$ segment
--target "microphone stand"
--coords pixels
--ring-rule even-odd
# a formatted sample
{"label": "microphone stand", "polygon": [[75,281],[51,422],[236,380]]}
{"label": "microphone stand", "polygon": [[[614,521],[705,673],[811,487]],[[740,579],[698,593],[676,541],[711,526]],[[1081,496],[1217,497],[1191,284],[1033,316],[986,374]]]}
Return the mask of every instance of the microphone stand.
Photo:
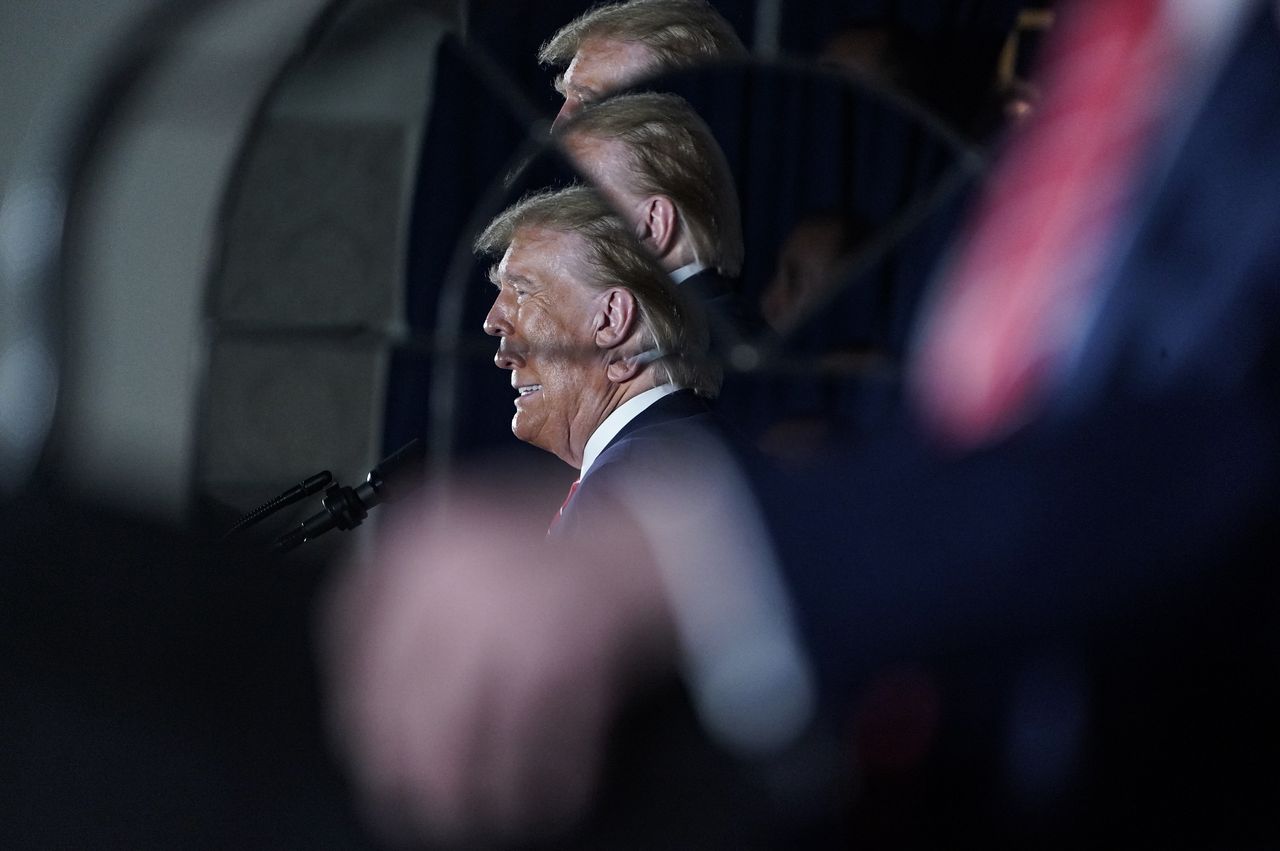
{"label": "microphone stand", "polygon": [[422,465],[425,459],[425,446],[420,439],[415,438],[372,469],[364,482],[354,488],[335,484],[329,487],[322,502],[323,509],[274,541],[273,550],[282,555],[334,528],[346,531],[359,526],[368,515],[369,510],[415,489],[421,482]]}

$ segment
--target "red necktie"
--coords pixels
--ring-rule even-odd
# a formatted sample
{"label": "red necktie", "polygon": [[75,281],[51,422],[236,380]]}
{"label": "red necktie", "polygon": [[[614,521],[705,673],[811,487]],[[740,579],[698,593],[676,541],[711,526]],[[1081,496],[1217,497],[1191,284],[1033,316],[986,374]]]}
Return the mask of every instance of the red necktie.
{"label": "red necktie", "polygon": [[1126,208],[1136,175],[1174,80],[1174,43],[1162,0],[1108,0],[1078,3],[1070,8],[1045,46],[1042,104],[999,162],[924,325],[910,376],[911,388],[927,424],[946,442],[963,449],[1000,438],[1034,415],[1048,384],[1066,363],[1068,354],[1081,342],[1095,296],[1093,285],[1112,235]]}
{"label": "red necktie", "polygon": [[548,535],[552,531],[560,520],[566,508],[579,486],[581,480],[575,480],[571,485],[569,490],[559,510],[553,517],[548,528]]}

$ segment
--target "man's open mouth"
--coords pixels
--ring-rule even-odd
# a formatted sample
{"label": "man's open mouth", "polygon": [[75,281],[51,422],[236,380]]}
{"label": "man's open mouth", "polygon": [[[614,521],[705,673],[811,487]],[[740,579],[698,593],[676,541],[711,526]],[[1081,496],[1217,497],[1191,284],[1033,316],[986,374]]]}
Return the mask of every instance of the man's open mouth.
{"label": "man's open mouth", "polygon": [[543,385],[537,384],[528,385],[522,386],[516,388],[519,395],[522,397],[541,390]]}

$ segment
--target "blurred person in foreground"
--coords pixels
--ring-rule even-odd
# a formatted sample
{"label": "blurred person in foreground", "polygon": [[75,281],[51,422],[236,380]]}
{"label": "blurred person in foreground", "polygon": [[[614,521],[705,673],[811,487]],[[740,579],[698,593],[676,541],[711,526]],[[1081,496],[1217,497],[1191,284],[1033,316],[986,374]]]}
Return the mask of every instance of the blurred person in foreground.
{"label": "blurred person in foreground", "polygon": [[[693,696],[712,714],[752,716],[738,736],[767,748],[782,726],[804,725],[809,711],[808,675],[779,591],[765,577],[758,601],[745,608],[734,600],[734,585],[745,571],[771,571],[740,471],[724,445],[705,401],[719,390],[719,370],[709,358],[702,311],[690,309],[626,226],[591,188],[573,187],[528,196],[497,217],[476,240],[479,253],[502,257],[490,274],[498,292],[483,329],[499,341],[494,364],[509,372],[517,395],[511,429],[517,438],[554,454],[580,473],[546,532],[526,516],[514,474],[497,501],[464,481],[422,516],[401,517],[413,529],[458,546],[438,565],[453,565],[480,542],[494,558],[467,575],[476,584],[461,606],[451,568],[420,570],[408,551],[380,551],[340,589],[330,644],[339,678],[337,727],[381,821],[394,828],[401,819],[430,835],[465,839],[476,826],[500,835],[515,825],[554,826],[583,807],[599,773],[607,717],[619,703],[612,686],[598,690],[587,713],[573,708],[584,692],[546,693],[523,673],[562,664],[565,678],[634,664],[649,670],[637,685],[673,671],[676,631],[715,653],[686,656],[683,665],[701,670],[711,687]],[[728,694],[741,678],[794,680],[785,705]],[[433,713],[466,712],[488,694],[500,716],[470,716],[480,726],[464,737],[430,719]],[[714,593],[719,587],[728,606],[709,605],[672,621],[668,600]],[[467,623],[496,631],[487,647],[436,641]],[[532,755],[515,757],[532,726],[554,728]],[[538,658],[521,657],[518,646],[530,628],[555,647],[529,642]],[[612,634],[636,607],[649,610],[640,629]],[[481,764],[495,771],[483,785],[453,784]],[[504,593],[523,587],[530,595],[508,608]],[[677,479],[682,490],[671,514],[663,508]],[[489,650],[497,651],[498,665],[484,661]]]}
{"label": "blurred person in foreground", "polygon": [[[997,813],[996,837],[1017,846],[1017,818],[1044,844],[1270,845],[1279,834],[1273,767],[1280,758],[1280,690],[1275,673],[1277,515],[1280,504],[1280,291],[1280,212],[1272,192],[1280,166],[1280,37],[1272,3],[1126,2],[1065,4],[1043,56],[1041,107],[1010,142],[920,326],[910,370],[914,412],[898,433],[784,476],[762,475],[759,495],[770,541],[827,709],[851,712],[862,686],[895,662],[940,653],[996,654],[1030,664],[1029,686],[986,716],[1007,773],[1002,782],[971,772],[972,751],[951,767]],[[705,660],[684,672],[703,691],[736,646],[711,646],[680,628],[685,615],[715,602],[726,618],[749,610],[759,600],[749,576],[683,597],[651,550],[664,544],[660,525],[698,507],[685,478],[668,481],[662,498],[636,517],[643,546],[565,554],[526,574],[500,570],[526,552],[503,531],[522,512],[481,483],[451,526],[433,515],[388,534],[386,560],[367,578],[395,603],[338,624],[365,639],[401,618],[432,639],[398,647],[417,660],[418,697],[402,684],[382,732],[431,742],[403,760],[405,806],[454,825],[474,825],[498,812],[513,831],[540,810],[548,742],[555,742],[560,776],[584,778],[630,685],[666,651]],[[742,717],[714,711],[764,679],[742,678],[699,707],[710,729],[735,729]],[[500,671],[491,689],[439,689],[433,673]],[[416,621],[400,594],[426,574],[436,595]],[[793,684],[781,679],[757,693],[775,700]],[[459,789],[484,790],[488,804],[477,808]],[[370,600],[350,591],[336,611]],[[482,759],[458,750],[482,741]],[[1012,802],[1000,799],[1000,782],[1017,792]],[[1066,661],[1035,668],[1038,655]]]}
{"label": "blurred person in foreground", "polygon": [[555,87],[565,99],[553,126],[558,126],[586,106],[641,79],[668,70],[692,67],[713,61],[745,58],[746,50],[728,22],[705,0],[633,0],[594,7],[559,30],[539,49],[539,62],[561,70],[555,80]]}

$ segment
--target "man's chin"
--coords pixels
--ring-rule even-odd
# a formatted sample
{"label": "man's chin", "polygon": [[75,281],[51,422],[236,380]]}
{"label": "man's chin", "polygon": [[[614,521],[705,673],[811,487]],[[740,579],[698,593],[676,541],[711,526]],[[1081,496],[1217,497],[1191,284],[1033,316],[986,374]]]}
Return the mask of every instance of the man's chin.
{"label": "man's chin", "polygon": [[549,451],[538,442],[536,432],[527,422],[527,416],[518,410],[513,416],[511,422],[511,429],[512,433],[518,440],[536,447],[545,451]]}
{"label": "man's chin", "polygon": [[545,433],[540,433],[528,423],[521,424],[519,413],[512,420],[512,432],[515,437],[522,442],[559,458],[572,465],[566,458],[560,446],[552,443],[546,439]]}

